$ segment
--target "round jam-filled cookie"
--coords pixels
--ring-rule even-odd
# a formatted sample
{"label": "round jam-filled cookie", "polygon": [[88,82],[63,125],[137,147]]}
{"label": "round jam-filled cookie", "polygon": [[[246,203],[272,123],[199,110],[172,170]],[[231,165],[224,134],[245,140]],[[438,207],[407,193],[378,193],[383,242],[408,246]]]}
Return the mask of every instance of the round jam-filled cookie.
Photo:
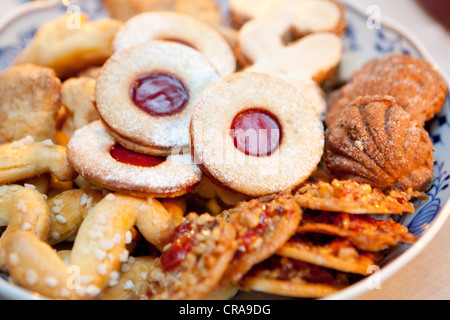
{"label": "round jam-filled cookie", "polygon": [[200,182],[202,175],[201,170],[193,163],[191,155],[175,155],[167,157],[157,157],[136,153],[125,148],[118,144],[106,130],[100,121],[96,121],[76,131],[74,135],[69,142],[67,150],[67,158],[77,172],[87,180],[94,184],[108,189],[138,196],[171,197],[180,196],[190,191]]}
{"label": "round jam-filled cookie", "polygon": [[201,92],[220,77],[204,55],[197,51],[187,46],[165,41],[152,41],[116,52],[103,67],[97,80],[95,95],[96,105],[101,118],[106,124],[109,130],[129,141],[144,148],[140,148],[140,152],[153,155],[164,156],[170,155],[174,149],[181,151],[189,147],[190,140],[189,125],[194,106]]}
{"label": "round jam-filled cookie", "polygon": [[127,21],[125,25],[119,31],[116,35],[114,43],[115,50],[119,50],[130,47],[143,42],[154,40],[165,40],[172,41],[187,45],[199,51],[205,55],[220,75],[225,76],[232,74],[236,71],[236,59],[232,49],[226,39],[217,31],[207,24],[201,21],[180,13],[159,11],[161,12],[146,12],[138,15]]}
{"label": "round jam-filled cookie", "polygon": [[324,128],[314,107],[294,86],[280,79],[266,75],[247,72],[242,72],[220,79],[203,92],[194,110],[191,125],[192,144],[194,157],[206,175],[214,181],[227,188],[251,196],[262,196],[290,189],[305,181],[315,170],[323,154],[324,140]]}

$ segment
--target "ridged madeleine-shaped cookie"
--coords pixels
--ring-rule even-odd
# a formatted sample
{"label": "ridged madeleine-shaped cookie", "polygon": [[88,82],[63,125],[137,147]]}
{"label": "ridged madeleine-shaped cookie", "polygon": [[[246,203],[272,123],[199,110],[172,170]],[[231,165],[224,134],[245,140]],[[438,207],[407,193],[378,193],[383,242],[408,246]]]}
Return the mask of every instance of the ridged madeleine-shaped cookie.
{"label": "ridged madeleine-shaped cookie", "polygon": [[430,185],[433,175],[434,149],[428,132],[418,125],[405,110],[396,104],[395,99],[389,96],[369,96],[358,98],[344,108],[336,122],[327,130],[324,159],[326,167],[339,179],[352,179],[360,183],[367,183],[373,187],[385,190],[393,189],[398,190],[426,190]]}

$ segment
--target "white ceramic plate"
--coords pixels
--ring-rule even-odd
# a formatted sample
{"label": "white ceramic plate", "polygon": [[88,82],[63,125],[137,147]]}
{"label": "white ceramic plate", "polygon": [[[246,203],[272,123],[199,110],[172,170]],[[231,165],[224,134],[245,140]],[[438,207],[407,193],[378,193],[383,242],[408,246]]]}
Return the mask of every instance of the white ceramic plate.
{"label": "white ceramic plate", "polygon": [[[328,298],[342,300],[354,299],[375,288],[404,267],[426,247],[443,225],[450,213],[450,205],[449,201],[450,191],[448,183],[450,179],[450,122],[450,98],[448,97],[445,106],[442,111],[428,126],[432,138],[435,144],[436,152],[435,178],[432,187],[429,192],[429,201],[417,203],[417,213],[403,216],[399,222],[408,227],[411,232],[421,238],[415,245],[402,245],[394,248],[383,262],[380,271],[350,287]],[[402,52],[426,59],[435,64],[431,56],[420,42],[408,31],[398,23],[383,15],[380,29],[365,8],[353,0],[343,0],[347,8],[348,30],[344,39],[345,52],[342,64],[345,70],[344,75],[349,75],[352,70],[359,67],[371,58],[380,57],[389,52]],[[50,0],[46,1],[31,2],[20,7],[0,21],[0,71],[6,69],[31,39],[37,29],[43,22],[53,19],[69,10],[64,4],[69,1]],[[38,299],[39,295],[34,294],[8,283],[7,279],[0,279],[0,296],[4,299]],[[93,19],[108,16],[99,0],[79,0],[71,2],[76,4]],[[264,299],[268,297],[257,294],[245,298]],[[226,12],[226,0],[218,0],[223,6]],[[443,75],[449,84],[448,77]]]}

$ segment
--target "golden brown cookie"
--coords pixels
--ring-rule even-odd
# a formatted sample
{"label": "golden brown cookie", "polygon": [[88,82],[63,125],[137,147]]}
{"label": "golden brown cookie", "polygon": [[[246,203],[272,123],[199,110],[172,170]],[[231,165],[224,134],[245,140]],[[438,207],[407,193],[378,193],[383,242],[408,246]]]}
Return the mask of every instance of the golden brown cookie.
{"label": "golden brown cookie", "polygon": [[0,96],[0,144],[11,142],[30,136],[39,141],[50,139],[55,142],[56,135],[57,117],[61,104],[61,82],[57,77],[54,71],[49,68],[41,67],[27,63],[26,65],[14,66],[7,69],[0,74],[0,86],[2,93]]}
{"label": "golden brown cookie", "polygon": [[66,109],[68,113],[62,127],[62,131],[69,137],[71,137],[75,131],[92,122],[96,121],[99,117],[93,102],[94,100],[95,85],[96,83],[95,79],[86,77],[80,77],[78,78],[72,78],[63,82],[61,91],[62,99],[61,98],[62,104]]}
{"label": "golden brown cookie", "polygon": [[329,102],[329,108],[326,123],[329,126],[336,122],[346,105],[350,104],[353,100],[361,96],[380,95],[388,95],[394,97],[398,105],[411,115],[412,120],[415,120],[420,126],[424,125],[426,121],[431,120],[442,108],[447,95],[447,86],[443,78],[435,67],[423,59],[414,57],[400,53],[391,53],[379,59],[373,59],[366,63],[362,69],[354,73],[350,82],[333,94],[332,98]]}
{"label": "golden brown cookie", "polygon": [[434,173],[434,148],[428,133],[414,121],[408,113],[396,103],[394,98],[388,96],[360,97],[343,109],[338,120],[325,132],[325,142],[324,163],[337,179],[344,180],[353,180],[362,184],[368,184],[375,188],[383,190],[393,190],[406,191],[411,188],[415,191],[426,191],[429,187]]}
{"label": "golden brown cookie", "polygon": [[69,14],[66,14],[52,21],[43,24],[38,30],[32,40],[17,58],[14,64],[21,64],[30,63],[51,68],[55,70],[56,74],[61,78],[67,78],[75,75],[82,70],[92,66],[102,65],[109,57],[113,53],[112,42],[115,34],[122,25],[122,23],[113,19],[104,19],[93,21],[89,21],[85,15],[81,15],[79,19]]}

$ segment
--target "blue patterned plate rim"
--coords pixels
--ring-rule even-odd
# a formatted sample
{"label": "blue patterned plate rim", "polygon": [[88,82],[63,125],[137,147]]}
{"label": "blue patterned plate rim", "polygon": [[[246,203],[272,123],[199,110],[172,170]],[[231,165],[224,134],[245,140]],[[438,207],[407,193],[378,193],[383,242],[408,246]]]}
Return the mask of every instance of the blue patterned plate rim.
{"label": "blue patterned plate rim", "polygon": [[[420,240],[396,257],[379,271],[372,276],[364,279],[349,287],[331,296],[324,299],[326,300],[348,300],[357,298],[370,291],[373,287],[374,283],[382,283],[398,272],[414,259],[428,245],[441,229],[448,218],[450,214],[450,202],[447,198],[445,205],[441,207],[427,229],[420,238]],[[383,13],[381,22],[381,26],[396,32],[409,41],[422,57],[427,60],[440,70],[448,85],[450,85],[450,77],[438,67],[434,59],[425,46],[418,40],[416,36],[400,23],[393,19],[387,16]],[[34,1],[22,5],[0,19],[0,32],[11,23],[15,20],[19,19],[29,13],[41,10],[46,10],[60,5],[64,1],[58,0],[49,0],[45,1]],[[27,300],[46,299],[39,295],[33,293],[9,283],[0,277],[0,298],[10,299]],[[368,19],[370,15],[367,10],[367,7],[355,0],[340,0],[346,5],[347,9],[351,10]],[[227,0],[216,0],[222,2]]]}

